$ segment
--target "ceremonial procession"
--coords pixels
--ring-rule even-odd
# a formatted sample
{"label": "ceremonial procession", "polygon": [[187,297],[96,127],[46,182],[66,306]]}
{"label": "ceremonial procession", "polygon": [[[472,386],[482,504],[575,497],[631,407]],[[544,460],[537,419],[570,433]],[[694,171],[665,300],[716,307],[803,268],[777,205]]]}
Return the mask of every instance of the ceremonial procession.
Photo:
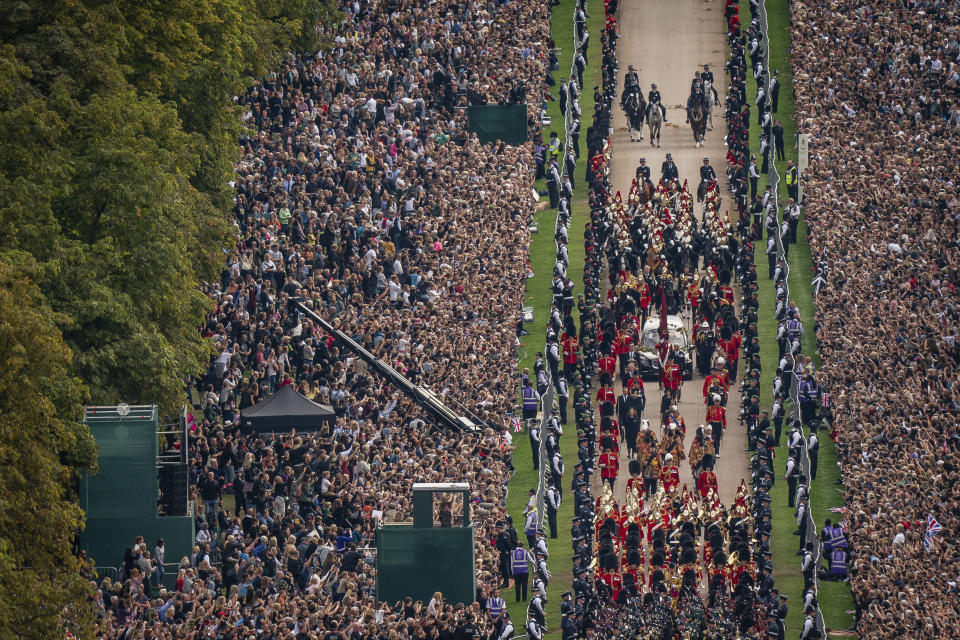
{"label": "ceremonial procession", "polygon": [[190,5],[78,2],[7,11],[0,125],[3,236],[0,302],[5,377],[0,397],[0,637],[102,640],[717,640],[938,639],[959,637],[960,321],[960,5],[946,0],[687,0],[315,1],[198,1]]}

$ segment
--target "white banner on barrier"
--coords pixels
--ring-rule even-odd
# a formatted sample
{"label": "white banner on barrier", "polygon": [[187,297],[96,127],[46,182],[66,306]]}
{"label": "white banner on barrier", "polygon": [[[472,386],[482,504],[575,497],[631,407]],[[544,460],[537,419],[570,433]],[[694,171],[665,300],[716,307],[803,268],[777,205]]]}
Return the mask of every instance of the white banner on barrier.
{"label": "white banner on barrier", "polygon": [[798,184],[798,204],[803,201],[803,186],[804,182],[802,177],[808,166],[809,162],[809,134],[803,133],[798,135],[798,173],[801,178]]}

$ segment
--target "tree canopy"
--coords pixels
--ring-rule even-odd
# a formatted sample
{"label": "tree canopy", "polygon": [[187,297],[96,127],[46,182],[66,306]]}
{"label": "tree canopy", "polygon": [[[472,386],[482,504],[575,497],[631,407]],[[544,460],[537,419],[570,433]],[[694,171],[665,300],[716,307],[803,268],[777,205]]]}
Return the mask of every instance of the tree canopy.
{"label": "tree canopy", "polygon": [[[71,537],[83,520],[70,495],[78,472],[95,465],[95,448],[87,431],[77,422],[82,404],[157,403],[170,413],[183,401],[183,376],[199,373],[207,365],[210,347],[197,332],[209,305],[198,284],[218,276],[234,233],[229,221],[233,165],[239,153],[240,119],[233,98],[290,50],[312,50],[320,46],[318,26],[335,20],[332,3],[301,0],[156,0],[139,1],[53,0],[44,3],[0,1],[0,254],[0,466],[0,639],[6,622],[19,622],[20,637],[54,637],[51,625],[80,592],[60,574],[77,569],[69,559]],[[36,603],[11,600],[25,579],[38,586]]]}

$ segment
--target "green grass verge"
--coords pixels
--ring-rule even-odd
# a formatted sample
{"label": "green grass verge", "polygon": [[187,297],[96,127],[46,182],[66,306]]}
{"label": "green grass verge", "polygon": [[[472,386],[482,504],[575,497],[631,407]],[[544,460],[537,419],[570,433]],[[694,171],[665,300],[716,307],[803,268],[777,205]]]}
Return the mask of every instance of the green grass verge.
{"label": "green grass verge", "polygon": [[[776,583],[781,592],[790,595],[787,623],[787,637],[800,632],[804,616],[801,608],[802,578],[796,553],[799,548],[799,538],[792,535],[797,526],[793,511],[788,505],[787,486],[781,475],[788,455],[785,446],[778,449],[775,469],[776,483],[772,491],[773,531],[771,539]],[[796,162],[793,75],[789,57],[790,41],[788,4],[783,0],[769,0],[766,4],[770,41],[770,65],[772,70],[779,70],[781,86],[777,113],[772,116],[783,123],[786,159],[776,164],[781,180],[781,200],[785,203],[787,196],[784,180],[787,159]],[[810,249],[807,240],[807,224],[802,221],[798,230],[798,242],[791,245],[788,256],[790,267],[789,285],[792,298],[797,304],[804,322],[803,352],[820,364],[814,331],[815,307],[811,282],[812,277]],[[766,240],[758,243],[755,259],[759,276],[759,332],[764,373],[760,404],[766,408],[772,404],[772,377],[777,367],[776,320],[772,313],[775,302],[775,287],[767,277]],[[838,518],[827,509],[843,505],[843,494],[835,483],[840,476],[834,442],[824,434],[821,438],[818,474],[812,488],[812,513],[819,528],[827,518]],[[820,606],[827,629],[843,629],[851,624],[853,618],[845,612],[852,607],[852,597],[848,584],[821,581],[819,595]],[[755,153],[759,151],[760,129],[756,122],[756,107],[751,105],[751,150]],[[749,25],[749,2],[740,3],[741,24]],[[748,73],[747,91],[751,104],[756,94],[756,83]],[[761,175],[759,192],[765,188],[767,179]]]}
{"label": "green grass verge", "polygon": [[[593,87],[601,82],[601,63],[600,36],[604,26],[603,5],[591,3],[589,7],[588,29],[590,36],[587,67],[584,74],[585,87],[580,97],[581,115],[581,158],[576,171],[568,249],[569,259],[568,277],[576,284],[575,294],[582,292],[585,255],[583,236],[585,225],[589,218],[586,183],[584,177],[586,157],[586,130],[591,125],[594,111]],[[528,333],[520,353],[519,369],[533,366],[536,352],[544,350],[546,327],[551,301],[552,271],[556,256],[553,233],[556,217],[556,210],[548,208],[535,214],[540,230],[531,237],[530,258],[534,277],[527,280],[525,304],[535,308],[535,321],[524,326]],[[573,516],[573,498],[569,487],[574,463],[577,458],[576,432],[571,405],[568,425],[560,442],[561,451],[568,468],[563,484],[563,499],[558,515],[558,539],[549,540],[549,568],[553,576],[548,587],[547,622],[549,630],[545,638],[560,638],[560,595],[572,587],[572,550],[570,532]],[[522,536],[522,512],[526,503],[527,489],[536,487],[538,478],[532,467],[532,457],[526,433],[521,433],[515,438],[514,465],[517,471],[510,481],[507,509]],[[560,81],[568,76],[574,51],[573,38],[573,15],[576,0],[562,0],[553,10],[551,24],[552,36],[559,50],[559,69],[553,73],[557,84],[550,91],[558,99]],[[519,632],[525,620],[525,603],[515,603],[512,592],[503,594],[513,621]],[[552,118],[553,128],[562,136],[563,122],[558,100],[549,103],[548,112]],[[549,140],[550,129],[543,129],[544,139]],[[536,185],[541,191],[546,187],[541,179]]]}

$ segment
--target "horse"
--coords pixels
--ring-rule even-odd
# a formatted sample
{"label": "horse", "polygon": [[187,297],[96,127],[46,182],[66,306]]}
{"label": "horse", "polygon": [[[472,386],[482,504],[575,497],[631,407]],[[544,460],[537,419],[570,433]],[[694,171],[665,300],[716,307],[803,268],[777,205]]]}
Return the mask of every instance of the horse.
{"label": "horse", "polygon": [[[643,122],[645,118],[646,104],[640,91],[633,90],[627,95],[624,103],[624,107],[628,120],[628,127],[631,141],[643,141],[642,132]],[[635,139],[635,134],[639,135],[639,139]]]}
{"label": "horse", "polygon": [[704,105],[707,116],[708,124],[708,130],[713,130],[712,109],[717,105],[715,91],[710,80],[703,80],[704,101]]}
{"label": "horse", "polygon": [[687,119],[690,123],[692,127],[695,143],[698,148],[703,144],[705,136],[707,114],[704,107],[705,97],[702,92],[693,92],[687,102]]}
{"label": "horse", "polygon": [[638,199],[638,203],[642,206],[651,201],[655,190],[652,182],[648,179],[638,179],[637,189]]}
{"label": "horse", "polygon": [[660,147],[660,135],[663,122],[663,115],[659,105],[650,103],[647,107],[647,121],[649,132],[651,146]]}

